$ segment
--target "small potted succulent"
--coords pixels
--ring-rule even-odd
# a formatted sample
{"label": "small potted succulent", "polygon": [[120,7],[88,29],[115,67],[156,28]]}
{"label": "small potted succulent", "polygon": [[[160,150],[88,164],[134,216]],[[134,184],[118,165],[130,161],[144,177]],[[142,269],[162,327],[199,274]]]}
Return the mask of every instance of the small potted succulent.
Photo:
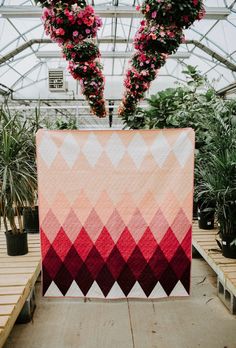
{"label": "small potted succulent", "polygon": [[26,121],[18,114],[11,115],[6,106],[2,106],[0,110],[0,214],[2,217],[1,224],[3,221],[7,243],[7,249],[8,255],[14,256],[28,253],[27,234],[24,229],[23,222],[23,218],[21,213],[22,207],[29,206],[33,206],[37,185],[35,159],[35,148],[34,137]]}

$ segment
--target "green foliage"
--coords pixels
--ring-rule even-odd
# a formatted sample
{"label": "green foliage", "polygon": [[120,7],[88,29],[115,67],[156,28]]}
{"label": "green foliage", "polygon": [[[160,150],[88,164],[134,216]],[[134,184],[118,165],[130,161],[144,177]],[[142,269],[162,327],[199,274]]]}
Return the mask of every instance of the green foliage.
{"label": "green foliage", "polygon": [[54,126],[52,127],[59,130],[67,129],[68,130],[75,130],[77,129],[76,120],[74,117],[69,117],[71,118],[63,119],[57,118]]}
{"label": "green foliage", "polygon": [[[17,113],[12,115],[6,106],[2,106],[0,110],[0,215],[2,215],[5,228],[8,231],[8,222],[13,233],[23,232],[22,215],[21,217],[20,209],[25,206],[34,204],[35,194],[37,187],[35,156],[35,141],[34,139],[35,125],[29,124],[20,117]],[[19,230],[17,227],[15,221],[15,214],[18,218]]]}
{"label": "green foliage", "polygon": [[216,202],[216,213],[220,228],[220,234],[231,234],[236,235],[236,127],[233,121],[234,115],[225,120],[217,113],[215,120],[215,122],[209,125],[212,137],[209,145],[198,164],[196,171],[198,172],[199,178],[198,197],[206,202],[213,200]]}
{"label": "green foliage", "polygon": [[146,109],[139,109],[137,114],[124,120],[126,127],[133,129],[141,128],[148,129],[179,128],[192,127],[196,133],[196,147],[198,148],[209,142],[209,136],[207,124],[209,122],[214,122],[216,108],[219,112],[223,112],[226,107],[224,102],[219,98],[214,90],[197,71],[195,67],[188,66],[184,72],[188,79],[187,84],[183,86],[179,86],[175,88],[169,88],[163,91],[161,91],[147,99],[149,107]]}

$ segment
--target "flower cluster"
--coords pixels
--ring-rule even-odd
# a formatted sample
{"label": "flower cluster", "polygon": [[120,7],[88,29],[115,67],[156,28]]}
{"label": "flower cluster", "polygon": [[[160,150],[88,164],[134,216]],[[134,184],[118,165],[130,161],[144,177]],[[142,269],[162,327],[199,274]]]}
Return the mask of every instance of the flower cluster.
{"label": "flower cluster", "polygon": [[63,48],[63,57],[67,60],[69,61],[80,62],[92,61],[100,57],[100,52],[98,47],[95,43],[88,41],[86,41],[76,44],[71,41],[65,43],[62,48]]}
{"label": "flower cluster", "polygon": [[43,17],[45,30],[52,40],[58,43],[62,49],[64,58],[69,61],[69,70],[74,78],[80,81],[82,91],[89,103],[93,113],[99,117],[106,117],[105,101],[103,96],[104,92],[104,77],[102,73],[102,66],[96,60],[101,56],[97,45],[87,39],[96,37],[97,31],[101,26],[102,22],[100,18],[96,16],[93,7],[86,4],[85,0],[67,0],[66,2],[53,0],[43,0],[39,3],[44,6]]}
{"label": "flower cluster", "polygon": [[124,84],[127,90],[133,94],[136,98],[142,98],[144,94],[148,89],[150,85],[150,82],[154,79],[156,74],[154,70],[144,70],[140,72],[136,71],[136,69],[130,69],[127,73],[124,82]]}
{"label": "flower cluster", "polygon": [[101,71],[102,67],[100,63],[96,61],[84,62],[77,63],[70,61],[69,64],[69,70],[71,74],[75,79],[79,80],[82,89],[82,93],[84,94],[90,105],[92,112],[102,117],[106,116],[105,101],[103,97],[104,89],[104,77]]}
{"label": "flower cluster", "polygon": [[137,52],[133,55],[132,60],[132,66],[139,72],[143,71],[144,70],[157,70],[161,68],[165,63],[167,56],[167,54],[156,52],[155,56],[148,53],[143,53]]}
{"label": "flower cluster", "polygon": [[142,21],[139,29],[135,36],[134,41],[134,45],[135,49],[141,52],[145,52],[150,53],[154,55],[160,53],[164,53],[169,54],[175,52],[184,39],[183,30],[175,27],[166,27],[162,25],[157,25],[152,21],[150,22]]}
{"label": "flower cluster", "polygon": [[57,1],[56,5],[49,8],[45,7],[43,13],[44,26],[46,34],[50,36],[52,40],[60,44],[69,41],[73,41],[74,43],[78,43],[84,39],[96,37],[97,31],[102,25],[102,21],[99,17],[95,15],[93,7],[88,5],[89,6],[82,7],[77,4],[70,5],[61,1]]}
{"label": "flower cluster", "polygon": [[192,25],[194,21],[202,19],[205,13],[202,0],[149,0],[145,0],[141,7],[141,11],[144,15],[147,20],[155,20],[161,25],[167,26],[174,25],[179,28],[187,28]]}
{"label": "flower cluster", "polygon": [[[134,47],[136,51],[131,60],[131,66],[127,72],[124,82],[125,90],[125,94],[118,112],[125,120],[135,112],[138,101],[143,98],[145,93],[149,87],[152,80],[156,78],[158,71],[164,64],[169,54],[175,53],[179,46],[184,40],[183,29],[188,28],[196,19],[200,19],[204,16],[203,0],[144,0],[141,10],[146,19],[141,21],[140,26],[134,38]],[[140,7],[136,8],[139,12]]]}

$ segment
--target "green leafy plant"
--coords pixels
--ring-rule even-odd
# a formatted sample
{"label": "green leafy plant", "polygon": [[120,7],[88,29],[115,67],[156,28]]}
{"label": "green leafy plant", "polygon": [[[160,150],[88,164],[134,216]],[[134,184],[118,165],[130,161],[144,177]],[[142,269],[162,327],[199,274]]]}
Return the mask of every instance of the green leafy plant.
{"label": "green leafy plant", "polygon": [[59,130],[67,129],[70,130],[75,130],[77,129],[76,120],[74,117],[69,117],[71,118],[63,119],[57,118],[54,126],[52,127]]}
{"label": "green leafy plant", "polygon": [[123,118],[126,127],[133,129],[141,128],[150,129],[179,128],[192,127],[196,133],[196,147],[199,148],[209,142],[209,134],[206,122],[213,122],[215,115],[215,108],[221,112],[225,107],[225,105],[217,95],[215,91],[201,75],[197,70],[196,67],[188,66],[184,72],[188,79],[186,84],[161,91],[147,99],[148,105],[147,109],[139,109],[137,113],[132,117]]}
{"label": "green leafy plant", "polygon": [[216,112],[215,122],[211,124],[208,124],[211,135],[211,142],[208,146],[208,148],[198,165],[198,171],[200,178],[199,182],[198,195],[199,198],[204,200],[206,203],[213,200],[216,202],[216,214],[219,225],[219,231],[221,235],[235,235],[236,239],[236,128],[233,121],[234,115],[225,120]]}
{"label": "green leafy plant", "polygon": [[[22,221],[21,208],[25,206],[30,206],[34,205],[35,198],[35,194],[37,187],[35,156],[35,147],[34,134],[33,130],[34,126],[28,124],[28,122],[23,120],[17,113],[12,115],[6,105],[3,105],[0,110],[0,211],[6,231],[10,231],[14,234],[21,233],[23,232],[23,225]],[[15,215],[19,225],[17,226],[15,219]]]}

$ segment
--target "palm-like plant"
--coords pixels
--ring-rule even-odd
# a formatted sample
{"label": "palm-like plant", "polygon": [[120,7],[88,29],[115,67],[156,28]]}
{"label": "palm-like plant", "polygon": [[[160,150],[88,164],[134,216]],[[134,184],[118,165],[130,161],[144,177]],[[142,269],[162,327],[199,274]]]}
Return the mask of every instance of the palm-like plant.
{"label": "palm-like plant", "polygon": [[204,160],[199,165],[200,182],[198,190],[199,199],[204,198],[205,201],[210,201],[214,200],[216,203],[216,213],[220,228],[221,235],[227,235],[236,236],[236,128],[232,122],[232,118],[228,118],[228,121],[224,120],[220,115],[216,115],[215,122],[210,125],[209,132],[211,136],[211,142],[208,149],[203,156]]}
{"label": "palm-like plant", "polygon": [[[20,208],[28,205],[32,206],[34,203],[37,184],[36,176],[35,153],[34,133],[31,126],[18,115],[16,114],[12,116],[6,106],[2,106],[0,110],[0,210],[5,228],[6,231],[11,230],[13,234],[22,233],[23,231],[23,226]],[[18,221],[18,227],[15,221],[15,214]]]}

